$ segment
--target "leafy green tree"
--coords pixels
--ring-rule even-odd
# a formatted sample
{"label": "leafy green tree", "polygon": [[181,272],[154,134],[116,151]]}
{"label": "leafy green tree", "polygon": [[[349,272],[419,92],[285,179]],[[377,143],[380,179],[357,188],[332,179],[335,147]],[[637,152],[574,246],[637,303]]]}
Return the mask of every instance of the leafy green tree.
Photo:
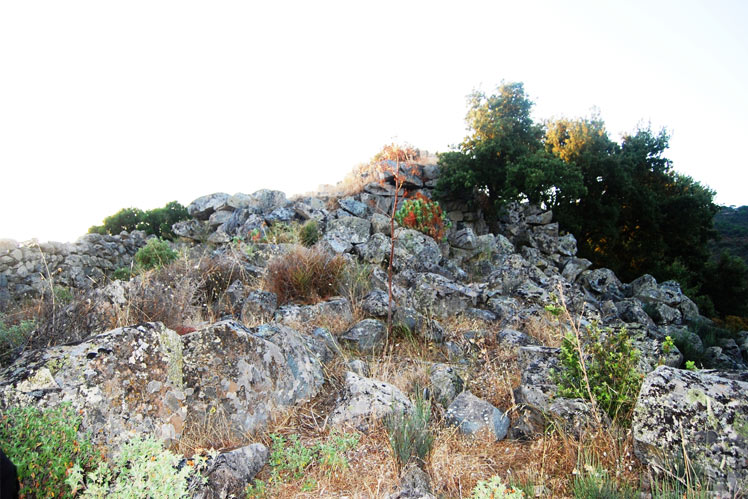
{"label": "leafy green tree", "polygon": [[533,122],[530,113],[533,104],[525,94],[523,83],[506,83],[498,86],[497,93],[489,96],[477,91],[470,96],[470,108],[465,118],[473,133],[464,139],[458,150],[441,155],[439,161],[441,173],[436,192],[437,197],[445,199],[473,199],[476,193],[486,197],[485,207],[490,218],[496,218],[503,204],[515,200],[526,200],[551,207],[562,202],[568,202],[584,194],[581,175],[575,165],[559,159],[546,150],[542,141],[544,135],[543,128]]}
{"label": "leafy green tree", "polygon": [[150,235],[155,235],[159,237],[172,240],[176,237],[171,228],[176,222],[188,219],[189,215],[186,208],[176,201],[168,202],[164,207],[145,211],[135,208],[124,208],[113,215],[105,218],[102,225],[89,227],[89,233],[116,235],[123,231],[141,230]]}
{"label": "leafy green tree", "polygon": [[717,312],[723,316],[732,315],[748,317],[748,265],[740,258],[725,252],[716,260],[709,261],[705,268],[702,291],[711,298]]}

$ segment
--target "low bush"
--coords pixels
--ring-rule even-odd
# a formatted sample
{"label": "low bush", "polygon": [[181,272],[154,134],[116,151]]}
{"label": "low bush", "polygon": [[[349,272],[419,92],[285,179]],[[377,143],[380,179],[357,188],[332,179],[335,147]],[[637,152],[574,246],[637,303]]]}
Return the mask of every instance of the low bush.
{"label": "low bush", "polygon": [[110,216],[105,218],[102,226],[92,226],[87,232],[92,233],[116,235],[123,231],[141,230],[150,235],[154,235],[161,238],[172,240],[176,237],[171,228],[173,224],[190,218],[186,208],[176,201],[168,202],[164,207],[145,211],[135,208],[125,208]]}
{"label": "low bush", "polygon": [[[596,325],[591,325],[578,331],[579,335],[568,333],[562,341],[560,357],[562,368],[554,373],[554,380],[558,385],[558,394],[563,397],[590,399],[590,392],[597,406],[604,411],[613,419],[625,424],[637,398],[642,381],[642,377],[636,370],[640,353],[633,347],[625,328],[615,330],[607,329],[603,331]],[[584,365],[580,360],[580,351],[584,353]]]}
{"label": "low bush", "polygon": [[320,233],[319,226],[316,220],[310,219],[301,226],[299,230],[299,239],[300,243],[307,247],[311,247],[319,241],[320,237]]}
{"label": "low bush", "polygon": [[62,405],[56,408],[43,410],[35,407],[13,408],[6,411],[0,416],[0,437],[5,453],[17,468],[21,497],[73,497],[64,483],[69,470],[76,468],[82,470],[93,470],[99,461],[98,456],[88,438],[80,438],[78,432],[81,422],[81,416],[70,405]]}
{"label": "low bush", "polygon": [[583,465],[581,462],[577,467],[572,486],[575,499],[634,499],[640,497],[639,492],[626,484],[620,484],[610,477],[609,473],[598,464],[591,460],[586,459]]}
{"label": "low bush", "polygon": [[134,258],[137,265],[143,270],[156,269],[175,261],[178,255],[171,247],[169,243],[159,238],[153,238],[148,241],[146,245],[138,250]]}
{"label": "low bush", "polygon": [[16,324],[11,324],[5,315],[0,314],[0,366],[5,365],[11,361],[18,350],[25,345],[31,333],[36,328],[36,322],[33,320],[22,320]]}
{"label": "low bush", "polygon": [[65,482],[70,488],[73,494],[86,498],[113,498],[117,499],[149,497],[168,498],[182,498],[188,496],[188,487],[191,478],[206,480],[197,472],[205,463],[205,458],[197,457],[189,460],[179,469],[183,457],[164,449],[162,443],[151,438],[136,438],[123,444],[118,457],[112,465],[103,461],[94,469],[87,472],[78,464],[73,465]]}
{"label": "low bush", "polygon": [[387,430],[390,443],[398,468],[401,469],[414,460],[419,465],[425,464],[431,452],[435,436],[430,431],[429,424],[431,413],[431,404],[421,396],[417,388],[416,395],[412,411],[408,413],[395,411],[385,418],[385,426]]}
{"label": "low bush", "polygon": [[432,237],[437,241],[443,241],[446,237],[446,232],[451,225],[451,223],[443,212],[437,201],[433,201],[418,192],[415,197],[405,201],[399,210],[395,213],[395,219],[401,226],[417,230]]}
{"label": "low bush", "polygon": [[275,293],[278,297],[279,304],[294,301],[305,303],[311,303],[335,295],[338,291],[340,278],[346,263],[345,259],[339,255],[332,255],[316,247],[312,248],[296,246],[289,253],[273,258],[267,265],[265,282],[267,290]]}
{"label": "low bush", "polygon": [[286,482],[305,479],[300,488],[303,491],[312,491],[317,487],[317,483],[311,478],[306,477],[309,467],[318,467],[324,470],[327,475],[338,473],[347,469],[349,464],[345,453],[356,447],[359,441],[359,435],[333,432],[328,436],[327,440],[308,446],[301,442],[298,435],[292,435],[287,438],[279,434],[269,434],[272,444],[269,461],[270,469],[270,476],[267,482],[257,479],[244,490],[248,498],[273,497],[276,487]]}
{"label": "low bush", "polygon": [[525,497],[524,492],[505,485],[499,476],[493,476],[491,479],[478,482],[472,492],[471,499],[520,499]]}

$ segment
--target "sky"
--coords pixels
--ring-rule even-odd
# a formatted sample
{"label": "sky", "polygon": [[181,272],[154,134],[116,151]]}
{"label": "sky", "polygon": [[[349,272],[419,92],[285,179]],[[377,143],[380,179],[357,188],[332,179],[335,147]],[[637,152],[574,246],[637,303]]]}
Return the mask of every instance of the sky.
{"label": "sky", "polygon": [[211,192],[250,193],[262,188],[281,189],[289,195],[314,190],[321,184],[338,182],[356,165],[367,161],[385,144],[396,141],[434,152],[446,152],[466,136],[467,95],[476,88],[490,93],[503,81],[521,81],[534,104],[534,119],[588,116],[595,107],[615,140],[639,126],[665,127],[672,136],[667,154],[677,170],[714,189],[718,204],[748,205],[748,166],[744,149],[748,120],[748,1],[459,1],[294,2],[130,0],[126,2],[40,0],[31,2],[0,1],[0,238],[73,241],[122,207],[157,208],[174,199],[184,204]]}

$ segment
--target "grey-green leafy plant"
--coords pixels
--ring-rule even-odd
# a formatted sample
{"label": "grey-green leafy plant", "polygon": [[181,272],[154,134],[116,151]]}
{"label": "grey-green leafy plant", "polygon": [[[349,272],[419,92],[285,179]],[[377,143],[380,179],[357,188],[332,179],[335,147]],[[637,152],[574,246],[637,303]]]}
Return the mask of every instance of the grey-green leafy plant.
{"label": "grey-green leafy plant", "polygon": [[524,492],[517,488],[505,485],[499,476],[495,475],[489,479],[480,481],[477,483],[472,492],[471,499],[521,499],[526,497]]}
{"label": "grey-green leafy plant", "polygon": [[199,473],[199,469],[205,464],[205,458],[199,456],[189,460],[180,468],[178,466],[182,460],[181,456],[164,449],[161,442],[149,437],[133,439],[123,444],[118,457],[112,465],[104,461],[99,462],[98,467],[86,473],[78,464],[72,467],[65,482],[70,488],[73,494],[86,498],[101,498],[130,499],[152,497],[180,499],[187,496],[190,479],[205,480]]}
{"label": "grey-green leafy plant", "polygon": [[429,427],[431,412],[431,403],[420,395],[420,390],[416,389],[416,394],[412,410],[408,412],[395,410],[383,420],[388,433],[389,440],[398,468],[401,469],[412,461],[420,465],[425,464],[433,448],[434,436]]}

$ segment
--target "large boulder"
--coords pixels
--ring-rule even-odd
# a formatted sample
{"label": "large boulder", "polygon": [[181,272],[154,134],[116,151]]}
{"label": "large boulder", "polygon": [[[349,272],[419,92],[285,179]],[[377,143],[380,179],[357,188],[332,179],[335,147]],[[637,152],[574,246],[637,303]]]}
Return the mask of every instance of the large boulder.
{"label": "large boulder", "polygon": [[710,374],[675,369],[667,366],[660,366],[645,378],[634,410],[633,427],[635,453],[641,461],[661,469],[669,470],[686,459],[708,480],[709,487],[719,491],[748,490],[748,390],[748,383],[729,379]]}
{"label": "large boulder", "polygon": [[202,196],[194,200],[188,205],[187,210],[189,215],[198,220],[208,220],[213,213],[227,206],[228,199],[231,197],[226,193],[214,193],[208,195]]}
{"label": "large boulder", "polygon": [[82,429],[91,432],[94,443],[116,448],[133,434],[148,435],[169,442],[180,436],[188,411],[185,401],[187,386],[184,382],[183,369],[184,363],[182,343],[179,336],[159,323],[147,323],[134,327],[126,327],[113,330],[73,345],[58,346],[26,353],[0,375],[0,409],[18,406],[53,407],[67,401],[82,415]]}
{"label": "large boulder", "polygon": [[309,343],[312,338],[280,324],[264,325],[257,328],[249,329],[235,321],[223,321],[196,332],[183,336],[183,363],[184,385],[192,389],[185,391],[186,404],[195,416],[202,417],[218,410],[223,412],[234,430],[240,433],[262,429],[273,413],[291,406],[301,400],[307,400],[317,394],[324,380],[320,359],[312,353]]}

